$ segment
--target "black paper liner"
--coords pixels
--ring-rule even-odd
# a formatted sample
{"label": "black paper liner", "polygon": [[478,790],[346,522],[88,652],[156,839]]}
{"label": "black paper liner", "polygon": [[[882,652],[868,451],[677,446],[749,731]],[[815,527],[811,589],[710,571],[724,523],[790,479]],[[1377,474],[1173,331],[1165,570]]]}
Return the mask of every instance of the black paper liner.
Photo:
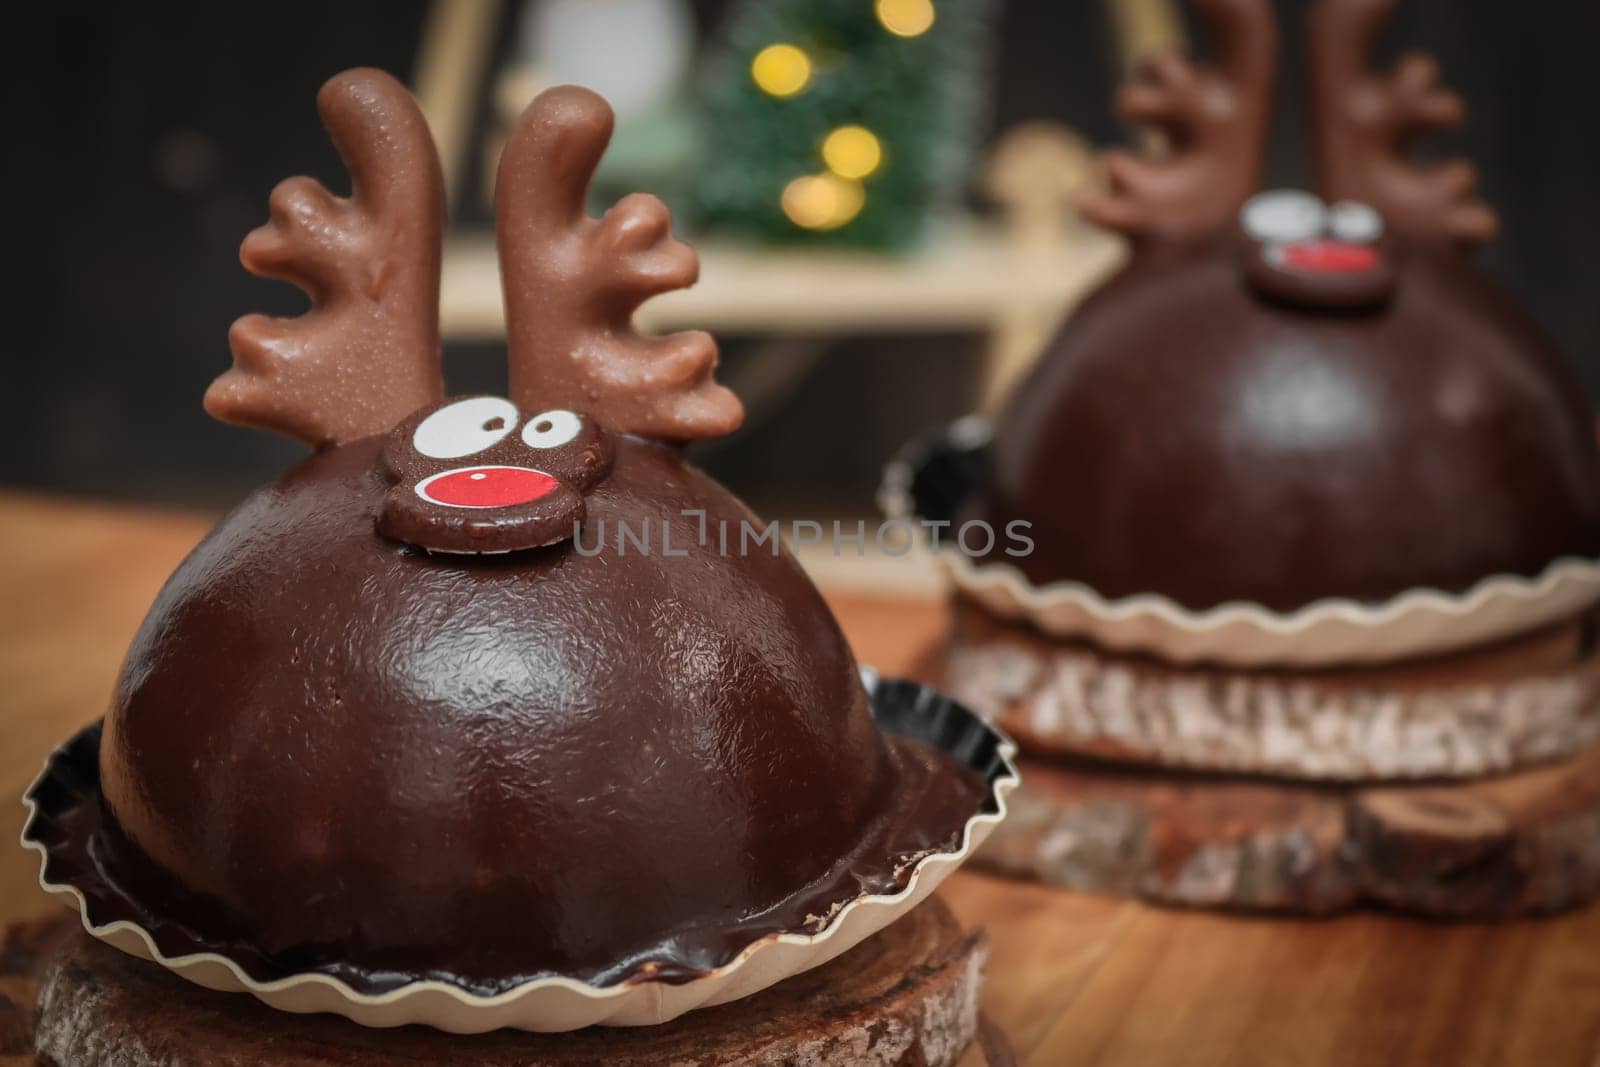
{"label": "black paper liner", "polygon": [[996,815],[1001,811],[998,785],[1005,778],[1018,779],[1011,762],[1015,745],[991,723],[936,689],[908,679],[896,678],[880,679],[870,670],[862,671],[871,698],[875,721],[884,732],[925,742],[953,757],[957,762],[981,774],[988,788],[978,814]]}
{"label": "black paper liner", "polygon": [[880,507],[888,517],[956,523],[964,507],[989,480],[991,427],[986,418],[971,415],[910,440],[884,468],[878,496]]}
{"label": "black paper liner", "polygon": [[[94,831],[103,827],[98,759],[103,721],[95,721],[55,750],[23,800],[32,809],[22,832],[22,845],[43,851],[40,881],[46,888],[71,887],[81,896],[85,924],[96,930],[122,920],[142,927],[163,956],[176,959],[200,951],[222,954],[257,982],[272,982],[303,973],[331,974],[359,995],[382,995],[418,981],[445,981],[475,995],[500,995],[505,987],[483,987],[470,978],[437,971],[415,972],[371,969],[343,962],[335,969],[319,966],[296,968],[291,961],[269,958],[250,946],[207,943],[197,949],[196,936],[180,920],[166,920],[143,909],[103,869],[105,843]],[[988,788],[952,847],[938,851],[951,856],[965,849],[974,819],[1004,812],[1002,783],[1016,784],[1012,742],[977,714],[927,686],[904,679],[879,679],[871,669],[862,669],[875,720],[882,732],[927,743],[979,775]],[[674,980],[692,980],[698,974],[684,974]],[[596,988],[633,980],[629,977]],[[815,935],[821,930],[796,931]]]}

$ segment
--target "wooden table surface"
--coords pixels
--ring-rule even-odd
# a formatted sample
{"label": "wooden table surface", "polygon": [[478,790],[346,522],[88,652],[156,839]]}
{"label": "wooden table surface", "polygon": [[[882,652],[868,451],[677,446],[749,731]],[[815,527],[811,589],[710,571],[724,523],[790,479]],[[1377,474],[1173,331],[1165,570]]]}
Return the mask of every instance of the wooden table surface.
{"label": "wooden table surface", "polygon": [[[1006,1031],[1025,1062],[1043,1064],[1600,1064],[1600,908],[1553,919],[1492,925],[1423,924],[1376,914],[1321,921],[1257,919],[1163,910],[1123,901],[1083,896],[962,872],[940,892],[965,920],[987,926],[993,941],[984,1008]],[[0,492],[0,608],[0,834],[14,842],[21,826],[20,794],[51,747],[102,711],[126,643],[161,582],[210,523],[210,518]],[[934,604],[841,595],[831,598],[861,659],[889,673],[902,668],[943,623]],[[53,908],[37,889],[35,857],[15,847],[0,846],[0,922]]]}

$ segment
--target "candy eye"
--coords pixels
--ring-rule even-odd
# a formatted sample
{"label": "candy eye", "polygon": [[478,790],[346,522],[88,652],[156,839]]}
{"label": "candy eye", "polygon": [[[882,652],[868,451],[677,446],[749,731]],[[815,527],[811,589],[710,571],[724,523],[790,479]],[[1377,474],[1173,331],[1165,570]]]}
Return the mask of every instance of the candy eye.
{"label": "candy eye", "polygon": [[416,451],[427,457],[438,459],[453,459],[473,454],[489,448],[505,438],[515,427],[518,417],[517,409],[509,400],[493,397],[475,397],[449,404],[423,419],[414,432],[412,442]]}
{"label": "candy eye", "polygon": [[1241,209],[1241,226],[1249,236],[1262,243],[1285,244],[1313,240],[1321,236],[1327,221],[1328,211],[1323,202],[1313,194],[1296,190],[1275,190],[1255,195]]}
{"label": "candy eye", "polygon": [[1364,203],[1346,200],[1335,203],[1329,210],[1328,227],[1332,235],[1340,241],[1355,244],[1370,244],[1382,237],[1384,230],[1383,218],[1375,209]]}
{"label": "candy eye", "polygon": [[582,419],[570,410],[554,409],[537,414],[529,419],[522,432],[522,439],[530,448],[543,449],[554,448],[565,444],[576,438],[582,427]]}

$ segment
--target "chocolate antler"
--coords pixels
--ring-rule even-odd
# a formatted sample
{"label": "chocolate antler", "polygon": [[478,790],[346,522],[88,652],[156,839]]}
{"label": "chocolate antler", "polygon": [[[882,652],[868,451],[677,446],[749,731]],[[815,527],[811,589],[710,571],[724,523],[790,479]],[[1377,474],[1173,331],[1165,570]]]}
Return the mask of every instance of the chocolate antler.
{"label": "chocolate antler", "polygon": [[1489,241],[1497,231],[1495,212],[1475,197],[1476,173],[1471,164],[1461,159],[1431,166],[1420,165],[1406,156],[1411,143],[1427,132],[1461,125],[1466,113],[1460,98],[1441,85],[1438,64],[1430,57],[1415,53],[1404,56],[1386,77],[1366,69],[1371,50],[1396,0],[1318,0],[1310,14],[1310,67],[1321,192],[1326,200],[1360,200],[1379,210],[1390,229],[1414,238],[1441,238],[1467,243]]}
{"label": "chocolate antler", "polygon": [[1091,220],[1135,238],[1180,239],[1213,233],[1235,222],[1239,208],[1257,191],[1264,158],[1276,69],[1277,35],[1269,0],[1194,0],[1218,53],[1214,66],[1199,66],[1175,52],[1149,58],[1119,96],[1119,110],[1129,121],[1153,125],[1167,135],[1167,153],[1160,157],[1138,157],[1126,152],[1108,152],[1104,160],[1111,190],[1082,209]]}
{"label": "chocolate antler", "polygon": [[508,326],[510,398],[526,411],[565,406],[592,416],[614,431],[678,441],[719,436],[738,428],[744,415],[737,397],[712,379],[718,356],[715,341],[703,331],[648,338],[635,332],[630,321],[637,306],[653,295],[691,285],[698,277],[698,260],[691,248],[671,237],[669,211],[656,197],[636,193],[623,199],[599,220],[586,215],[585,204],[589,182],[612,133],[613,116],[608,104],[589,90],[568,86],[547,90],[528,106],[505,148],[496,180],[497,236]]}
{"label": "chocolate antler", "polygon": [[310,296],[313,309],[296,319],[280,319],[254,314],[237,319],[228,335],[236,365],[213,383],[205,397],[206,410],[221,420],[278,431],[320,448],[387,431],[412,412],[443,396],[438,337],[438,297],[444,200],[439,159],[421,112],[404,86],[382,71],[356,68],[331,78],[318,93],[319,111],[330,136],[352,175],[352,197],[338,198],[313,179],[298,176],[278,184],[270,199],[272,221],[248,234],[241,247],[241,262],[254,274],[293,282]]}

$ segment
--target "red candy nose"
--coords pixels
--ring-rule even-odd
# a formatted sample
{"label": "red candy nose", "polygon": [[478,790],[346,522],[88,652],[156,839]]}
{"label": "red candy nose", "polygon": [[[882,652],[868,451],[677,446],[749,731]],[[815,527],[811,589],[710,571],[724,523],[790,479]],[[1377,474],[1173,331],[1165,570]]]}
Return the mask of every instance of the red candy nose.
{"label": "red candy nose", "polygon": [[537,500],[555,489],[559,483],[552,476],[534,469],[509,466],[481,466],[456,469],[431,476],[416,485],[416,493],[425,500],[445,506],[468,508],[492,508],[512,506]]}
{"label": "red candy nose", "polygon": [[1373,246],[1331,241],[1314,241],[1283,245],[1279,251],[1283,265],[1307,272],[1344,274],[1366,272],[1377,268],[1380,264],[1379,254]]}

